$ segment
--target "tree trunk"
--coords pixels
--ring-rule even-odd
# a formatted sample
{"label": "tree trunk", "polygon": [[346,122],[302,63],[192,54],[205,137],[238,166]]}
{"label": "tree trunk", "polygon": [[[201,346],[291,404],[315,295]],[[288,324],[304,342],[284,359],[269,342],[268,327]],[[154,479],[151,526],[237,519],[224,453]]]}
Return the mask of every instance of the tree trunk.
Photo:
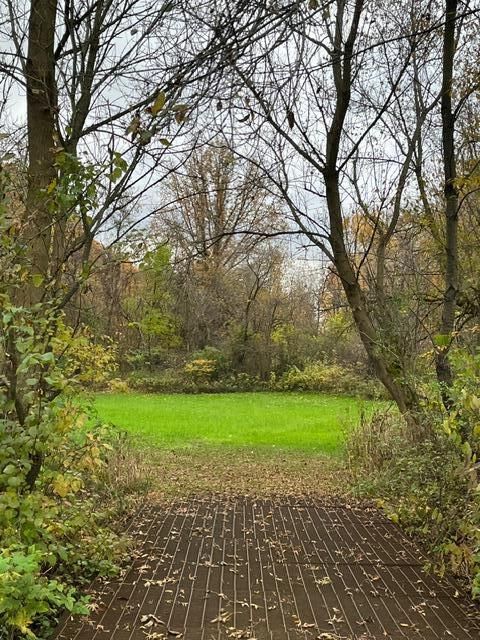
{"label": "tree trunk", "polygon": [[335,266],[342,283],[360,337],[377,376],[396,403],[402,414],[409,415],[415,411],[416,400],[412,391],[397,382],[389,364],[382,353],[381,340],[367,310],[364,296],[357,278],[350,262],[345,245],[337,171],[325,174],[326,194],[330,220],[330,240]]}
{"label": "tree trunk", "polygon": [[[31,0],[29,22],[27,59],[25,68],[27,95],[28,169],[28,181],[25,217],[23,221],[22,238],[25,245],[26,263],[31,276],[37,276],[36,280],[32,279],[17,296],[19,304],[29,307],[45,297],[46,291],[59,250],[56,244],[57,230],[55,226],[55,215],[52,211],[47,193],[48,188],[56,178],[55,155],[57,100],[54,53],[55,29],[58,0]],[[29,456],[31,465],[26,478],[27,489],[32,492],[43,465],[43,453],[33,448]],[[17,415],[20,425],[24,427],[24,420],[18,408],[20,402],[17,398]],[[12,344],[11,353],[16,346]]]}
{"label": "tree trunk", "polygon": [[[29,267],[32,275],[39,274],[47,282],[50,273],[51,261],[54,250],[52,246],[53,231],[52,216],[45,190],[56,179],[55,150],[57,99],[55,76],[54,48],[57,7],[57,0],[31,0],[31,5],[29,21],[28,48],[26,67],[28,145],[28,183],[26,217],[24,231]],[[35,302],[42,297],[42,287],[32,287],[25,294],[27,303]]]}
{"label": "tree trunk", "polygon": [[452,104],[453,73],[456,44],[455,39],[456,23],[458,0],[446,0],[445,23],[443,45],[443,68],[441,105],[444,183],[445,211],[445,285],[443,299],[442,318],[440,332],[443,341],[448,341],[447,345],[438,347],[436,358],[436,374],[441,387],[442,399],[447,410],[451,408],[452,402],[449,391],[453,381],[453,373],[449,357],[449,349],[455,327],[455,317],[459,285],[458,280],[458,221],[459,195],[456,183],[455,126],[455,115]]}
{"label": "tree trunk", "polygon": [[392,371],[392,367],[382,351],[381,338],[369,314],[361,287],[350,262],[346,246],[339,186],[339,172],[337,166],[338,155],[346,116],[351,99],[352,65],[353,50],[364,5],[363,0],[356,0],[350,30],[342,52],[344,9],[345,4],[342,0],[337,6],[337,19],[332,64],[336,93],[335,110],[327,136],[326,145],[324,176],[330,227],[330,242],[335,266],[342,283],[359,334],[376,374],[402,413],[409,419],[416,407],[415,397],[408,387],[398,382],[398,372]]}

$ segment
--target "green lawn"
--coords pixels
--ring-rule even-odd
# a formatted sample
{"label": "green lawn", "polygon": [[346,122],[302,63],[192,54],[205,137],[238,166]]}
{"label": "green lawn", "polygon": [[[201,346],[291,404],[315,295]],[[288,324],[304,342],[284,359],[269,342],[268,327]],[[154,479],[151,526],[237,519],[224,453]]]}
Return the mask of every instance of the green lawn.
{"label": "green lawn", "polygon": [[374,403],[351,398],[309,394],[285,393],[236,393],[229,394],[171,395],[111,394],[98,394],[95,398],[95,405],[101,418],[118,426],[138,437],[140,443],[162,448],[169,447],[191,447],[195,445],[243,447],[252,447],[271,450],[275,448],[308,452],[334,454],[340,452],[345,433],[358,418],[361,411],[371,409]]}

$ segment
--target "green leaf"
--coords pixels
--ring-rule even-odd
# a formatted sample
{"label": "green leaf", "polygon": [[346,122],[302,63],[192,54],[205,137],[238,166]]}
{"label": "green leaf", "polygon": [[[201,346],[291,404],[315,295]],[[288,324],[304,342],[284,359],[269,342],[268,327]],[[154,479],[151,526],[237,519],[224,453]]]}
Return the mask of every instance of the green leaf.
{"label": "green leaf", "polygon": [[14,465],[10,463],[3,469],[3,473],[7,475],[12,475],[17,472],[17,467]]}
{"label": "green leaf", "polygon": [[115,182],[120,179],[123,174],[123,170],[119,167],[116,167],[108,176],[111,182]]}
{"label": "green leaf", "polygon": [[434,342],[436,346],[441,347],[448,347],[450,343],[451,337],[449,334],[436,334],[434,337]]}
{"label": "green leaf", "polygon": [[127,162],[122,156],[119,152],[115,152],[113,160],[114,166],[118,167],[124,171],[126,171],[128,167],[128,163]]}
{"label": "green leaf", "polygon": [[7,483],[10,487],[14,487],[15,488],[19,487],[22,483],[23,482],[21,477],[16,476],[12,476],[8,479]]}
{"label": "green leaf", "polygon": [[145,130],[140,133],[139,139],[139,143],[142,145],[147,145],[151,140],[153,136],[152,132],[148,130]]}
{"label": "green leaf", "polygon": [[44,282],[44,278],[42,274],[33,274],[32,276],[32,280],[34,287],[39,288],[42,284]]}
{"label": "green leaf", "polygon": [[39,362],[48,363],[53,363],[55,358],[53,352],[47,352],[38,356],[38,360]]}
{"label": "green leaf", "polygon": [[91,265],[88,263],[84,263],[82,267],[81,276],[82,280],[86,280],[89,278],[91,270]]}

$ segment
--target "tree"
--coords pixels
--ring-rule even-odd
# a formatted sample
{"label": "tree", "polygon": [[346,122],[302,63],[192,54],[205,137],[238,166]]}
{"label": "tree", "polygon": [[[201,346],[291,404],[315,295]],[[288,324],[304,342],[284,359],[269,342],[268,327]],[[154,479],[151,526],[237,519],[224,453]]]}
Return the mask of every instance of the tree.
{"label": "tree", "polygon": [[[148,218],[147,194],[155,189],[165,176],[163,165],[167,156],[173,157],[175,137],[192,131],[195,110],[206,95],[209,66],[215,54],[220,55],[223,45],[217,34],[205,39],[191,36],[197,25],[188,11],[188,3],[164,3],[154,8],[145,0],[32,1],[20,6],[12,0],[0,2],[0,30],[11,46],[0,57],[0,68],[10,80],[5,85],[5,109],[13,110],[19,88],[26,88],[28,189],[23,216],[23,235],[30,272],[41,286],[30,287],[29,296],[33,300],[58,295],[60,304],[65,304],[77,291],[89,270],[89,255],[95,235],[108,228],[120,211],[135,208],[139,217]],[[82,268],[68,290],[64,290],[64,266],[74,253],[82,253]],[[9,135],[13,145],[21,137],[12,126]]]}
{"label": "tree", "polygon": [[241,161],[224,144],[216,147],[205,147],[193,153],[181,170],[174,173],[164,187],[164,199],[170,203],[153,222],[153,227],[160,240],[166,240],[173,250],[177,287],[177,314],[181,317],[184,341],[188,349],[201,349],[209,345],[216,345],[227,336],[231,322],[238,313],[231,308],[234,299],[240,315],[245,303],[238,282],[245,268],[261,251],[258,244],[267,237],[279,218],[279,203],[269,192],[268,187],[256,168]]}
{"label": "tree", "polygon": [[[455,325],[459,287],[458,272],[458,237],[459,191],[456,183],[457,175],[455,139],[456,116],[453,101],[454,60],[457,44],[457,20],[458,4],[457,0],[445,0],[445,21],[443,41],[443,53],[441,103],[442,129],[442,153],[444,177],[445,253],[445,280],[442,311],[442,317],[439,334],[450,342],[453,336]],[[442,396],[446,407],[451,409],[452,401],[449,395],[449,390],[453,383],[453,372],[448,357],[448,351],[441,342],[436,354],[436,368],[438,381],[442,386]]]}
{"label": "tree", "polygon": [[[49,372],[55,364],[54,345],[62,329],[63,312],[90,278],[95,263],[104,252],[91,256],[95,238],[101,232],[108,235],[119,212],[146,205],[142,197],[166,177],[161,165],[176,135],[192,126],[186,115],[205,94],[204,79],[212,52],[220,53],[221,43],[214,33],[212,39],[191,38],[190,23],[185,24],[183,8],[166,2],[152,11],[151,3],[144,0],[84,0],[80,1],[32,0],[21,5],[13,0],[1,0],[0,29],[8,49],[0,55],[0,68],[9,79],[4,85],[5,110],[12,115],[19,87],[25,89],[26,125],[26,197],[5,228],[2,217],[2,242],[18,231],[22,242],[9,250],[8,260],[14,259],[16,270],[1,292],[3,309],[16,308],[23,320],[8,326],[0,365],[7,384],[8,416],[24,434],[35,414],[34,428],[44,428],[44,412],[61,391]],[[39,332],[35,339],[38,374],[27,379],[18,364],[24,360],[22,353],[25,325],[31,323]],[[33,436],[29,441],[27,489],[32,490],[41,471],[45,442]],[[16,141],[20,145],[25,129],[21,121],[2,134],[14,149]],[[114,241],[123,236],[117,225]]]}
{"label": "tree", "polygon": [[[470,46],[467,34],[479,8],[467,6],[458,14],[456,3],[411,2],[408,11],[394,3],[376,3],[339,0],[334,3],[299,3],[280,29],[251,50],[251,55],[231,59],[229,80],[234,89],[228,94],[230,114],[217,116],[224,127],[231,113],[243,113],[235,132],[251,147],[244,153],[274,181],[289,207],[291,223],[328,256],[341,282],[357,328],[376,373],[406,417],[416,415],[419,406],[415,388],[395,351],[395,344],[382,329],[385,307],[393,301],[388,297],[385,262],[392,245],[407,198],[411,197],[419,148],[423,142],[435,155],[433,162],[444,164],[445,182],[445,289],[442,318],[437,333],[451,337],[454,325],[458,294],[456,243],[458,195],[455,185],[455,121],[474,97],[472,84],[453,108],[450,92],[455,83],[454,54]],[[370,224],[370,236],[361,253],[349,246],[347,221],[356,210]],[[437,353],[437,373],[440,384],[450,382],[446,351],[441,347]],[[376,262],[374,288],[367,288],[360,269],[369,257]],[[443,132],[443,144],[439,155],[434,127],[440,122]],[[424,56],[426,51],[438,51],[438,59]]]}
{"label": "tree", "polygon": [[193,152],[182,168],[175,171],[166,183],[164,189],[165,200],[171,204],[162,210],[153,224],[160,233],[168,238],[176,252],[175,260],[185,262],[211,262],[215,268],[231,269],[243,262],[263,237],[267,237],[274,227],[280,224],[280,202],[269,191],[268,184],[257,168],[239,159],[227,145],[218,143],[214,146],[201,147]]}
{"label": "tree", "polygon": [[154,349],[163,353],[171,348],[180,346],[181,341],[178,335],[178,321],[173,313],[172,282],[171,252],[168,246],[161,245],[154,250],[147,253],[140,266],[139,275],[141,280],[137,289],[129,299],[125,300],[126,314],[129,319],[129,326],[133,325],[138,328],[141,340],[140,350],[145,351],[147,362],[150,367],[154,364]]}

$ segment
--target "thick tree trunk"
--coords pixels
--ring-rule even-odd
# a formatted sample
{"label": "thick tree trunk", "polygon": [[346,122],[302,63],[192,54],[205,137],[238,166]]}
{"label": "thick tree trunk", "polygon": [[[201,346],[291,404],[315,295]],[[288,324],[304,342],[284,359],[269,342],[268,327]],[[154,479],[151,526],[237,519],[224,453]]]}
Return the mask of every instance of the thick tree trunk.
{"label": "thick tree trunk", "polygon": [[[25,69],[27,93],[28,169],[28,182],[25,218],[23,222],[23,236],[27,264],[30,274],[38,277],[31,280],[18,296],[18,303],[29,307],[44,298],[49,280],[52,274],[52,267],[57,269],[59,249],[57,245],[58,231],[55,227],[55,216],[52,212],[47,193],[48,188],[56,178],[55,155],[55,143],[57,100],[55,76],[54,49],[57,0],[31,0],[29,22],[27,62]],[[28,491],[33,490],[43,464],[43,452],[33,449],[30,453],[30,467],[26,479]],[[20,402],[17,397],[17,414],[20,425],[23,426],[23,419],[18,407]],[[15,347],[12,343],[12,354]]]}
{"label": "thick tree trunk", "polygon": [[[41,275],[46,283],[48,279],[54,250],[52,246],[53,233],[52,214],[48,205],[47,188],[57,176],[54,162],[55,128],[57,105],[54,53],[55,29],[58,0],[31,0],[28,40],[28,50],[26,67],[28,144],[28,185],[26,215],[24,235],[26,242],[29,266],[31,273]],[[27,294],[27,302],[32,302],[42,296],[42,287],[32,288]]]}
{"label": "thick tree trunk", "polygon": [[[458,280],[458,223],[459,195],[456,183],[455,128],[455,115],[452,103],[453,71],[454,66],[456,21],[458,0],[446,0],[446,11],[443,46],[443,69],[441,105],[444,181],[445,213],[445,285],[443,299],[442,318],[440,332],[444,341],[451,342],[455,326],[455,318],[459,285]],[[437,379],[441,386],[442,396],[444,404],[447,409],[451,408],[451,400],[449,390],[453,382],[453,373],[449,357],[449,345],[439,347],[436,356],[436,367]]]}

